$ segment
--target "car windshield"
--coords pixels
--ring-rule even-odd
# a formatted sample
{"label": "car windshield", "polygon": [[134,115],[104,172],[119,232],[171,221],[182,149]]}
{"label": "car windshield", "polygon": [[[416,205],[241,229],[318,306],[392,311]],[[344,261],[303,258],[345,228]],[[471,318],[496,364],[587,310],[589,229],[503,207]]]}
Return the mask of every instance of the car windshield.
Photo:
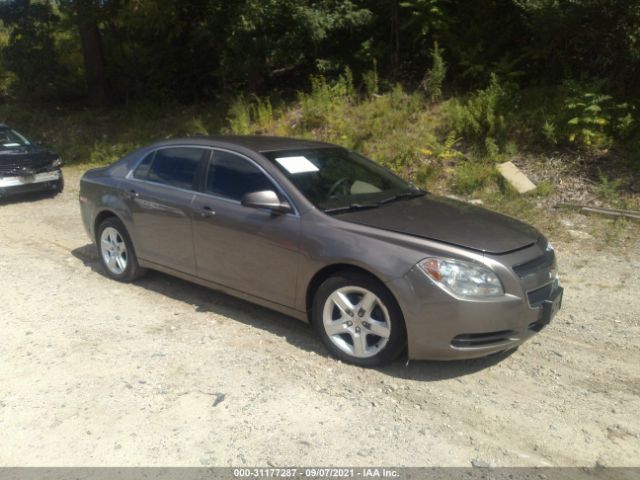
{"label": "car windshield", "polygon": [[277,151],[263,153],[267,158],[272,161],[315,206],[329,213],[361,208],[372,208],[394,200],[425,194],[423,192],[372,161],[354,152],[341,148],[317,148],[313,149]]}
{"label": "car windshield", "polygon": [[14,130],[7,128],[2,128],[0,131],[0,148],[12,148],[30,145],[30,142],[23,136]]}

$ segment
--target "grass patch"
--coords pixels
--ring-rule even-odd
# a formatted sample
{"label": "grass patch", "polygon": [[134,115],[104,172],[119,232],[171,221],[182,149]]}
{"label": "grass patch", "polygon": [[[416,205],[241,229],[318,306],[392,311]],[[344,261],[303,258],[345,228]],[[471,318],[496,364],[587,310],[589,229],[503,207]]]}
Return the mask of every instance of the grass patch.
{"label": "grass patch", "polygon": [[474,162],[460,162],[453,171],[453,175],[451,179],[450,186],[453,192],[464,195],[470,195],[491,185],[495,185],[498,179],[498,173],[493,164]]}

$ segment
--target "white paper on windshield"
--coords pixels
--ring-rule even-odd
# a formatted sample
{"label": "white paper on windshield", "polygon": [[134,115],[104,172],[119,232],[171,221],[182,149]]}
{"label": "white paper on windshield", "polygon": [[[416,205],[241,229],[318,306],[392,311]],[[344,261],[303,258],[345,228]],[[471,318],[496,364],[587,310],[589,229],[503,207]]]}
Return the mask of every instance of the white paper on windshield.
{"label": "white paper on windshield", "polygon": [[16,147],[21,145],[18,143],[6,143],[2,145],[4,146],[2,147]]}
{"label": "white paper on windshield", "polygon": [[284,157],[276,158],[275,161],[277,162],[291,174],[305,173],[312,172],[316,172],[320,170],[315,165],[304,156],[293,156],[291,157]]}

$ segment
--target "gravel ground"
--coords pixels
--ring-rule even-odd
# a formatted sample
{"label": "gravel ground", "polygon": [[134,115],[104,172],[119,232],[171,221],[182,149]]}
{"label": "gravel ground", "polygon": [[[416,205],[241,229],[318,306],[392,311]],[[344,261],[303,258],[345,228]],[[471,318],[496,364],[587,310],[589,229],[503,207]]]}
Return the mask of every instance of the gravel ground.
{"label": "gravel ground", "polygon": [[366,370],[342,364],[328,357],[307,324],[156,272],[128,286],[104,278],[81,224],[77,200],[79,169],[66,169],[67,190],[57,197],[26,197],[0,203],[0,438],[0,465],[46,466],[327,465],[369,466],[478,465],[516,466],[573,465],[638,466],[640,454],[640,242],[623,254],[610,249],[599,250],[589,238],[556,245],[565,293],[564,307],[549,328],[511,354],[461,362],[400,362],[380,370]]}

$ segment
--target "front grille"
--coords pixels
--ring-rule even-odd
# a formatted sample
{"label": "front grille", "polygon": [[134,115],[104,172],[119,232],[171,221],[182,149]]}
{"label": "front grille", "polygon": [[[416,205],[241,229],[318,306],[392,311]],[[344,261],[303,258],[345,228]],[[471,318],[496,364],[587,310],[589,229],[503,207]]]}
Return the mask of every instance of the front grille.
{"label": "front grille", "polygon": [[[551,297],[558,284],[555,269],[555,252],[551,249],[545,249],[543,254],[533,259],[521,264],[513,266],[513,271],[519,276],[523,288],[526,292],[528,303],[531,308],[538,308],[547,300]],[[545,245],[539,245],[544,248],[547,247],[545,240]]]}
{"label": "front grille", "polygon": [[516,332],[509,330],[501,330],[501,331],[467,334],[462,334],[457,336],[451,341],[451,345],[458,348],[465,348],[487,346],[507,342],[513,340]]}
{"label": "front grille", "polygon": [[[0,160],[0,175],[11,176],[18,176],[39,173],[49,170],[51,165],[52,160],[48,158],[28,158],[18,160],[20,161],[2,162]],[[28,170],[24,172],[23,168]]]}
{"label": "front grille", "polygon": [[549,299],[555,287],[555,281],[537,289],[531,291],[527,293],[529,303],[532,308],[540,307],[544,301]]}
{"label": "front grille", "polygon": [[555,259],[555,255],[553,250],[547,250],[543,255],[532,260],[519,265],[513,267],[514,272],[520,277],[525,277],[530,274],[535,273],[541,270],[550,269],[553,265]]}

